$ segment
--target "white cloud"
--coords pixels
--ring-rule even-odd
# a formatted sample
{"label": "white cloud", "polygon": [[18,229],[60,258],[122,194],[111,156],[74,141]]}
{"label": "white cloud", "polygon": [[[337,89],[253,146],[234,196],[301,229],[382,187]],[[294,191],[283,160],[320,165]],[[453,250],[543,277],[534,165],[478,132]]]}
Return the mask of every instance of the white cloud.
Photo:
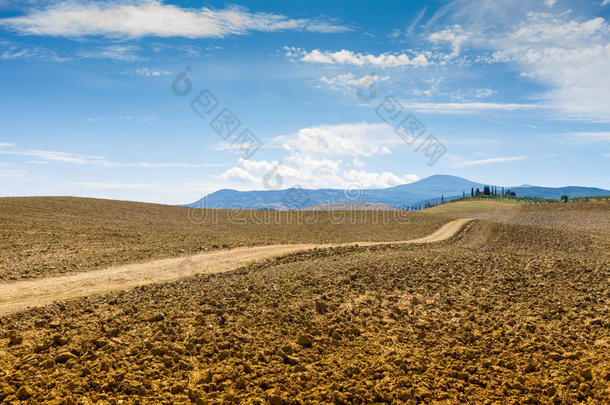
{"label": "white cloud", "polygon": [[120,183],[98,182],[71,182],[70,185],[86,188],[101,190],[141,190],[155,193],[168,194],[180,192],[187,192],[191,193],[195,190],[208,190],[213,191],[217,186],[216,184],[208,183],[201,183],[189,182],[179,183],[175,182],[167,183]]}
{"label": "white cloud", "polygon": [[23,151],[11,150],[10,151],[2,150],[0,154],[18,155],[36,158],[45,161],[49,161],[79,164],[84,164],[90,161],[99,161],[103,158],[95,156],[79,155],[69,153],[53,151],[33,150],[27,150]]}
{"label": "white cloud", "polygon": [[0,142],[0,148],[11,148],[17,146],[11,143],[4,142]]}
{"label": "white cloud", "polygon": [[[29,163],[34,163],[41,164],[49,162],[69,163],[83,165],[94,165],[104,167],[112,167],[119,168],[123,167],[146,168],[201,168],[214,167],[215,165],[206,163],[198,164],[175,162],[129,162],[125,163],[119,162],[115,162],[108,160],[102,156],[83,155],[56,151],[34,150],[0,150],[0,154],[9,155],[14,155],[37,159],[36,161],[28,160]],[[6,145],[14,146],[11,143]]]}
{"label": "white cloud", "polygon": [[333,77],[321,76],[320,81],[329,87],[334,90],[346,90],[361,86],[368,86],[374,83],[389,80],[389,76],[379,76],[375,74],[366,75],[359,77],[351,73],[344,74],[340,74]]}
{"label": "white cloud", "polygon": [[449,43],[452,49],[452,53],[446,56],[446,60],[447,59],[459,56],[461,51],[462,45],[468,38],[468,34],[463,31],[459,25],[454,25],[454,26],[431,34],[428,39],[434,43],[441,43],[445,42]]}
{"label": "white cloud", "polygon": [[111,116],[109,117],[89,117],[86,119],[90,122],[113,121],[121,120],[131,120],[135,117],[131,116]]}
{"label": "white cloud", "polygon": [[350,169],[343,174],[348,179],[358,184],[360,184],[365,188],[385,188],[413,182],[419,180],[418,176],[413,174],[409,174],[401,176],[398,176],[390,172],[385,171],[380,173],[368,172],[360,170]]}
{"label": "white cloud", "polygon": [[480,88],[476,89],[472,89],[473,94],[475,98],[486,98],[491,96],[496,93],[497,93],[497,91],[489,88]]}
{"label": "white cloud", "polygon": [[117,116],[95,117],[87,117],[86,120],[92,123],[112,121],[122,121],[137,120],[141,122],[148,122],[156,120],[157,116],[153,114],[146,116],[136,117],[128,115],[121,116],[121,115]]}
{"label": "white cloud", "polygon": [[257,182],[257,179],[249,173],[241,168],[237,167],[234,167],[224,172],[221,176],[222,179],[230,181],[235,181],[239,183],[248,183],[252,184]]}
{"label": "white cloud", "polygon": [[[268,183],[279,188],[285,188],[297,185],[308,188],[349,188],[357,185],[363,188],[383,188],[417,181],[419,176],[412,174],[399,175],[386,171],[380,173],[345,167],[344,161],[324,158],[317,159],[310,157],[297,157],[288,159],[284,163],[268,161],[254,161],[239,159],[240,167],[236,167],[227,171],[222,175],[223,179],[236,181],[250,184],[251,188],[266,187]],[[277,174],[281,179],[278,184]]]}
{"label": "white cloud", "polygon": [[527,156],[515,156],[511,157],[502,157],[492,158],[477,160],[466,160],[458,158],[456,164],[455,162],[455,167],[460,168],[474,166],[479,165],[508,162],[515,161],[519,161],[523,160],[527,158]]}
{"label": "white cloud", "polygon": [[33,60],[49,60],[57,62],[63,62],[69,59],[59,57],[55,51],[50,50],[40,47],[28,45],[24,45],[7,41],[0,41],[0,59],[5,60],[14,60],[18,59]]}
{"label": "white cloud", "polygon": [[354,157],[352,161],[352,165],[355,167],[360,168],[365,166],[365,163],[361,161],[358,157]]}
{"label": "white cloud", "polygon": [[427,6],[422,9],[421,9],[412,22],[407,29],[406,32],[407,35],[411,34],[418,25],[423,18],[428,8]]}
{"label": "white cloud", "polygon": [[[490,56],[481,56],[477,60],[492,63],[505,63],[515,69],[522,76],[538,82],[548,89],[540,93],[537,98],[542,105],[561,113],[563,119],[583,119],[610,122],[610,111],[606,106],[610,105],[610,81],[607,73],[610,69],[610,27],[603,17],[584,18],[574,17],[571,12],[552,13],[547,10],[543,12],[534,3],[524,3],[522,7],[512,9],[519,3],[494,1],[472,1],[467,4],[461,0],[451,2],[444,12],[451,10],[454,14],[452,21],[461,21],[460,29],[468,38],[459,44],[465,44],[480,51],[490,51]],[[431,34],[451,40],[451,35],[444,30]]]}
{"label": "white cloud", "polygon": [[189,163],[169,162],[146,162],[126,163],[106,162],[105,166],[120,167],[126,167],[149,168],[205,168],[214,167],[217,165],[204,163],[198,164]]}
{"label": "white cloud", "polygon": [[573,132],[562,135],[566,137],[577,143],[601,143],[610,142],[610,132]]}
{"label": "white cloud", "polygon": [[552,8],[554,4],[555,4],[557,0],[545,0],[544,3],[548,8]]}
{"label": "white cloud", "polygon": [[144,68],[139,68],[134,70],[134,73],[139,76],[147,77],[148,78],[153,77],[157,77],[166,76],[172,74],[172,72],[167,70],[142,67]]}
{"label": "white cloud", "polygon": [[472,114],[490,111],[507,111],[528,110],[539,109],[543,107],[535,104],[503,103],[471,102],[457,103],[440,103],[426,102],[420,103],[400,102],[405,108],[414,110],[421,113],[465,114]]}
{"label": "white cloud", "polygon": [[610,153],[606,153],[602,154],[603,157],[606,158],[610,158]]}
{"label": "white cloud", "polygon": [[80,4],[72,1],[66,1],[53,4],[45,8],[32,10],[25,15],[0,20],[0,24],[23,35],[40,35],[74,37],[97,35],[116,37],[143,37],[147,36],[200,38],[219,37],[230,35],[242,35],[254,31],[268,32],[290,30],[330,33],[347,31],[347,28],[328,21],[307,19],[291,19],[283,15],[270,13],[253,13],[243,8],[235,6],[220,10],[205,7],[198,9],[183,8],[153,0],[135,0],[121,3],[107,0],[98,2],[88,1]]}
{"label": "white cloud", "polygon": [[0,178],[19,178],[25,176],[27,173],[27,171],[21,170],[0,170]]}
{"label": "white cloud", "polygon": [[603,0],[601,4],[599,5],[604,6],[610,4],[610,0]]}
{"label": "white cloud", "polygon": [[385,154],[390,153],[388,146],[401,143],[400,139],[386,123],[356,123],[354,124],[325,125],[303,128],[295,134],[275,138],[273,142],[278,143],[293,155],[309,155],[314,154],[340,156],[365,156],[369,157],[376,154]]}
{"label": "white cloud", "polygon": [[[419,178],[413,174],[398,175],[387,171],[381,172],[367,171],[363,169],[365,165],[364,158],[391,153],[390,146],[403,143],[387,124],[354,123],[356,124],[324,125],[300,129],[297,133],[274,138],[270,142],[271,146],[276,145],[281,146],[287,153],[281,162],[275,161],[239,159],[239,166],[227,170],[221,177],[226,180],[231,180],[249,185],[253,188],[270,187],[285,188],[297,185],[312,188],[323,188],[327,187],[348,188],[356,184],[366,188],[382,188],[414,181]],[[279,185],[276,175],[282,177]]]}
{"label": "white cloud", "polygon": [[379,68],[388,68],[409,66],[418,67],[424,67],[432,63],[428,60],[429,54],[419,53],[414,56],[410,56],[406,53],[394,54],[385,53],[377,55],[357,53],[344,49],[336,52],[324,51],[317,49],[310,51],[292,47],[285,47],[286,56],[298,58],[302,62],[319,64],[338,65],[369,66],[373,66]]}
{"label": "white cloud", "polygon": [[126,62],[133,62],[143,59],[137,54],[140,48],[136,46],[126,45],[113,45],[105,47],[80,51],[78,55],[82,58],[111,59]]}

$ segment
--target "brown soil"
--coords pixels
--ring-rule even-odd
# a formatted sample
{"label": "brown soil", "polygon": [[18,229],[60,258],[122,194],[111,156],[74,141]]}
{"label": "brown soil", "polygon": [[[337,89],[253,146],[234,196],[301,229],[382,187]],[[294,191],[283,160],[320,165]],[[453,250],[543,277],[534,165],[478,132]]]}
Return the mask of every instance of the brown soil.
{"label": "brown soil", "polygon": [[196,276],[188,280],[138,287],[132,290],[55,304],[0,319],[0,401],[17,402],[17,397],[32,403],[196,403],[459,403],[602,404],[610,402],[610,238],[570,229],[560,230],[532,225],[504,224],[479,221],[452,241],[429,245],[347,247],[298,253],[226,273]]}
{"label": "brown soil", "polygon": [[[125,265],[101,270],[9,283],[0,283],[0,315],[24,310],[30,307],[45,305],[57,301],[126,289],[157,282],[167,282],[199,274],[225,272],[250,263],[295,252],[319,248],[329,248],[355,244],[349,243],[340,245],[326,244],[277,245],[246,248],[238,248],[234,250],[222,250],[181,258],[164,259],[145,263]],[[380,242],[358,242],[358,244],[370,246],[383,243],[405,244],[418,243],[431,243],[446,240],[455,235],[470,219],[458,219],[445,224],[433,233],[425,237],[406,241]]]}
{"label": "brown soil", "polygon": [[406,213],[402,211],[336,213],[326,212],[281,212],[225,210],[190,210],[184,207],[95,199],[59,197],[27,197],[23,198],[0,198],[0,281],[15,281],[104,268],[111,266],[179,256],[186,256],[207,251],[245,246],[314,243],[335,243],[361,241],[407,240],[427,235],[448,220],[444,218],[430,218],[420,213]]}
{"label": "brown soil", "polygon": [[474,201],[457,202],[438,206],[420,212],[435,216],[444,215],[450,218],[461,217],[477,218],[510,223],[516,223],[538,225],[550,228],[576,229],[590,233],[610,235],[610,200],[593,200],[586,202],[578,201],[547,203],[521,203],[521,204],[474,200]]}

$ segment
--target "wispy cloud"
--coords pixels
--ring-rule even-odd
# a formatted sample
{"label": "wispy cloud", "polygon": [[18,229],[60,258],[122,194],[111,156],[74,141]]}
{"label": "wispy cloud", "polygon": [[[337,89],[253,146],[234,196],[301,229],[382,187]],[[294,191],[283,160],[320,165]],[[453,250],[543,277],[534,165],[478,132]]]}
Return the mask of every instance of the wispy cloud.
{"label": "wispy cloud", "polygon": [[9,155],[16,155],[39,159],[39,160],[46,161],[69,163],[78,164],[85,164],[91,162],[99,162],[103,161],[103,158],[98,156],[78,155],[69,153],[55,151],[35,150],[14,150],[0,150],[0,154]]}
{"label": "wispy cloud", "polygon": [[211,192],[218,188],[218,184],[199,182],[161,182],[139,183],[123,183],[101,182],[71,182],[68,184],[86,189],[99,190],[111,190],[146,191],[155,194],[166,194],[173,195],[176,193],[193,193],[193,190],[197,190],[197,193],[205,191]]}
{"label": "wispy cloud", "polygon": [[11,143],[4,142],[0,142],[0,148],[11,148],[17,146]]}
{"label": "wispy cloud", "polygon": [[455,163],[455,167],[460,168],[481,165],[489,164],[500,163],[515,161],[521,161],[527,158],[527,156],[514,156],[510,157],[501,157],[484,159],[476,160],[465,160],[461,158]]}
{"label": "wispy cloud", "polygon": [[116,162],[109,160],[102,156],[84,155],[65,152],[41,150],[0,150],[0,155],[11,155],[24,156],[30,158],[34,158],[38,164],[49,162],[68,163],[82,165],[92,165],[113,168],[123,168],[127,167],[140,168],[204,168],[215,167],[218,165],[206,163],[161,162]]}
{"label": "wispy cloud", "polygon": [[459,25],[454,25],[456,26],[432,33],[428,38],[432,43],[448,43],[451,48],[451,53],[446,55],[445,59],[450,59],[459,56],[461,51],[462,45],[464,42],[468,40],[468,33],[464,32]]}
{"label": "wispy cloud", "polygon": [[549,8],[552,8],[554,4],[555,4],[557,0],[546,0],[544,1],[545,5]]}
{"label": "wispy cloud", "polygon": [[321,76],[319,81],[323,84],[334,90],[340,91],[341,90],[352,90],[359,86],[367,86],[377,82],[388,81],[390,76],[381,76],[374,74],[366,75],[359,77],[351,73],[346,73],[344,74],[340,74],[336,76]]}
{"label": "wispy cloud", "polygon": [[135,118],[132,116],[112,116],[108,117],[89,117],[86,119],[90,122],[112,121],[114,121],[133,120]]}
{"label": "wispy cloud", "polygon": [[254,31],[270,32],[290,30],[328,33],[345,32],[348,28],[323,19],[292,19],[280,14],[257,12],[251,12],[242,7],[232,6],[225,9],[214,9],[205,7],[198,9],[183,8],[153,0],[119,2],[107,0],[102,1],[78,3],[71,1],[58,2],[44,8],[31,10],[25,15],[0,20],[0,25],[23,35],[39,35],[73,37],[96,35],[115,37],[143,37],[147,36],[200,38],[219,37],[230,35],[242,35]]}
{"label": "wispy cloud", "polygon": [[0,178],[17,178],[24,177],[27,173],[28,172],[24,170],[20,170],[16,169],[17,170],[0,170]]}
{"label": "wispy cloud", "polygon": [[[610,122],[610,111],[606,106],[610,104],[610,83],[607,79],[607,73],[610,69],[610,26],[605,18],[600,16],[583,17],[581,13],[575,13],[568,10],[561,12],[552,12],[557,6],[554,1],[454,0],[440,8],[427,24],[428,28],[436,31],[429,35],[429,40],[449,43],[455,53],[462,53],[466,46],[475,56],[474,61],[486,63],[502,63],[515,70],[520,76],[541,84],[544,88],[537,97],[546,106],[562,113],[560,119]],[[451,28],[438,28],[441,21]]]}
{"label": "wispy cloud", "polygon": [[610,142],[610,132],[572,132],[570,133],[562,134],[563,137],[567,138],[572,141],[578,143],[603,143]]}
{"label": "wispy cloud", "polygon": [[146,116],[136,117],[128,115],[109,116],[103,117],[87,117],[86,120],[92,123],[96,123],[114,121],[125,121],[136,120],[140,122],[147,122],[156,120],[157,116],[153,114]]}
{"label": "wispy cloud", "polygon": [[425,102],[421,103],[401,102],[404,107],[410,109],[423,113],[463,114],[472,114],[490,111],[506,111],[529,110],[540,109],[545,107],[536,104],[506,103],[480,102],[448,103],[443,103]]}
{"label": "wispy cloud", "polygon": [[309,51],[300,48],[290,47],[284,47],[285,55],[290,58],[295,58],[303,62],[316,64],[337,65],[370,66],[380,68],[390,68],[410,66],[415,67],[424,67],[430,65],[429,54],[419,53],[410,56],[406,53],[400,53],[394,54],[384,53],[379,55],[358,53],[344,49],[336,52],[324,51],[317,49]]}
{"label": "wispy cloud", "polygon": [[110,46],[102,47],[100,48],[83,50],[79,52],[79,56],[82,58],[109,59],[126,62],[132,62],[142,60],[142,57],[138,55],[139,47],[130,45],[112,45]]}
{"label": "wispy cloud", "polygon": [[39,46],[25,45],[8,41],[0,41],[0,59],[5,60],[16,60],[20,59],[31,60],[48,60],[58,62],[63,62],[69,59],[60,57],[55,51],[40,47]]}
{"label": "wispy cloud", "polygon": [[416,29],[418,25],[422,20],[428,8],[427,6],[426,6],[418,12],[418,13],[407,29],[405,34],[410,34]]}
{"label": "wispy cloud", "polygon": [[167,70],[144,67],[143,68],[139,68],[134,70],[134,73],[139,76],[150,78],[151,77],[157,77],[166,76],[172,74],[172,72]]}

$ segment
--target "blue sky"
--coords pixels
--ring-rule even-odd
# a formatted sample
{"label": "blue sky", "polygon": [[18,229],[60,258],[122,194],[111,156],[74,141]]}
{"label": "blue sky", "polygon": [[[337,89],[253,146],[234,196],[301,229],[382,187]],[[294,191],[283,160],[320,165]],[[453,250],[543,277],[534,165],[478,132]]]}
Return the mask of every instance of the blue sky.
{"label": "blue sky", "polygon": [[[461,0],[420,2],[388,1],[382,2],[251,1],[245,4],[210,1],[0,1],[0,195],[72,195],[167,203],[188,203],[220,188],[247,190],[291,187],[385,187],[415,181],[433,174],[453,174],[477,181],[510,186],[524,183],[549,186],[580,185],[610,188],[610,0],[580,1]],[[400,123],[412,124],[414,118],[423,130],[400,137]],[[240,123],[230,135],[218,124],[228,116]],[[208,102],[209,113],[198,115],[190,105],[195,100]],[[188,94],[178,95],[171,88],[185,89],[185,81],[177,78],[183,71],[191,85]]]}

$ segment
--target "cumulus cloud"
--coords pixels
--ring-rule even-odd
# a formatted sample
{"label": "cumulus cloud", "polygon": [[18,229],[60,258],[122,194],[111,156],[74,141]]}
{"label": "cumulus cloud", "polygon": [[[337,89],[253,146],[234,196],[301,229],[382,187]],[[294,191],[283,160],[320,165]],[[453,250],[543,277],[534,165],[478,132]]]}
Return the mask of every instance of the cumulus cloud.
{"label": "cumulus cloud", "polygon": [[30,10],[26,15],[1,19],[0,25],[23,35],[41,35],[71,37],[80,37],[94,35],[100,35],[114,37],[143,37],[147,36],[200,38],[221,37],[232,35],[242,35],[254,31],[268,32],[290,30],[319,32],[326,33],[342,32],[348,29],[331,21],[310,19],[292,19],[280,14],[257,12],[251,12],[244,8],[233,6],[223,9],[214,9],[205,7],[198,9],[184,8],[154,0],[144,0],[119,3],[108,1],[89,1],[78,3],[71,1],[55,3],[43,8]]}
{"label": "cumulus cloud", "polygon": [[222,174],[220,178],[246,184],[253,188],[269,187],[284,188],[296,186],[308,188],[326,188],[330,187],[341,188],[384,188],[412,182],[419,180],[418,176],[414,174],[398,175],[388,171],[376,172],[353,168],[347,168],[343,161],[323,158],[317,159],[310,157],[294,157],[283,162],[260,160],[262,161],[239,160],[240,167],[231,168]]}
{"label": "cumulus cloud", "polygon": [[[366,188],[381,188],[415,181],[419,179],[415,174],[398,175],[387,171],[381,172],[367,171],[362,168],[367,164],[362,160],[373,156],[391,153],[390,146],[403,142],[393,132],[391,128],[385,124],[355,123],[356,124],[323,125],[301,129],[294,134],[277,137],[271,140],[271,144],[280,146],[287,152],[282,161],[254,160],[239,159],[239,165],[224,172],[221,177],[227,180],[233,180],[243,183],[250,182],[252,188],[268,187],[269,183],[278,188],[284,188],[298,185],[302,187],[319,188],[328,187],[347,188],[355,186]],[[282,179],[279,185],[277,182],[277,175]]]}
{"label": "cumulus cloud", "polygon": [[384,69],[390,68],[410,66],[415,67],[424,67],[430,64],[429,58],[430,54],[420,53],[410,56],[406,53],[400,53],[396,54],[384,53],[379,55],[358,53],[344,49],[336,52],[324,51],[317,49],[309,51],[299,48],[291,47],[284,47],[286,56],[297,59],[303,62],[316,64],[337,65],[370,66]]}
{"label": "cumulus cloud", "polygon": [[378,154],[385,154],[390,153],[389,147],[401,142],[389,126],[383,123],[354,123],[356,124],[322,125],[300,129],[297,133],[275,138],[274,142],[279,144],[293,155],[307,155],[318,154],[328,156],[364,156],[368,157]]}
{"label": "cumulus cloud", "polygon": [[386,171],[380,173],[368,172],[361,170],[350,169],[343,174],[348,179],[367,188],[376,188],[378,187],[383,188],[397,185],[410,183],[419,180],[419,176],[412,174],[407,174],[402,176],[398,176],[390,172]]}
{"label": "cumulus cloud", "polygon": [[251,184],[256,182],[257,180],[255,177],[243,169],[238,167],[233,167],[222,174],[221,178],[228,181],[234,181],[240,183],[249,183]]}

